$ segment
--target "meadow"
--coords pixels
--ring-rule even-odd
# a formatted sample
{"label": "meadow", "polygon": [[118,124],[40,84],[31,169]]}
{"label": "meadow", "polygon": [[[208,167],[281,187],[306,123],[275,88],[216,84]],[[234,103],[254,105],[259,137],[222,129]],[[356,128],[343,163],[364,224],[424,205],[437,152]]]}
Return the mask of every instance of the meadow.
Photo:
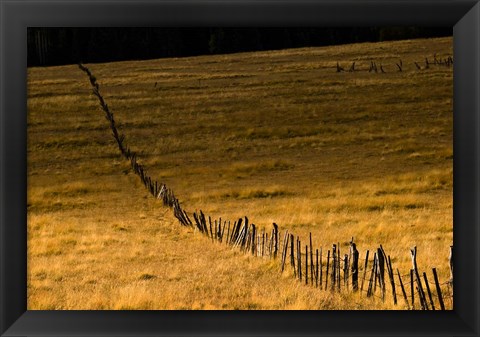
{"label": "meadow", "polygon": [[[246,215],[256,225],[270,229],[273,222],[306,240],[310,232],[315,246],[329,248],[338,241],[345,253],[353,236],[361,254],[382,245],[403,275],[411,269],[410,247],[418,247],[418,265],[423,271],[436,267],[442,281],[449,279],[448,255],[453,239],[453,67],[433,64],[434,55],[439,60],[453,55],[452,37],[220,55],[87,65],[97,78],[102,94],[127,142],[152,177],[169,185],[187,211],[201,210],[207,214],[233,221]],[[321,291],[296,281],[289,269],[281,274],[278,261],[248,256],[229,246],[213,243],[193,229],[180,226],[169,210],[149,195],[120,154],[88,80],[76,65],[28,69],[27,161],[28,165],[28,309],[312,309],[316,310],[387,309],[407,309],[401,300],[398,305],[348,292]],[[386,72],[368,72],[372,60]],[[336,72],[337,63],[347,70],[355,62],[355,72]],[[432,62],[426,70],[425,57]],[[395,64],[402,62],[402,72]]]}

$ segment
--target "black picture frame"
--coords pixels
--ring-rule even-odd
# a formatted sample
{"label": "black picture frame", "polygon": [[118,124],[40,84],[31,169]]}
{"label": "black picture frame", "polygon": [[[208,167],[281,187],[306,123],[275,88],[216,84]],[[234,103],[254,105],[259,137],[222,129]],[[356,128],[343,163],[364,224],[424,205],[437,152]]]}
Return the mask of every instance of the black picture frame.
{"label": "black picture frame", "polygon": [[[480,3],[471,0],[363,1],[316,1],[312,0],[254,1],[190,1],[45,1],[0,0],[0,69],[1,73],[0,84],[0,238],[1,242],[0,263],[0,336],[181,336],[328,336],[381,336],[395,335],[428,336],[479,336],[479,331],[479,200],[480,180],[479,149],[480,113],[479,109],[480,77]],[[445,312],[391,311],[96,311],[27,311],[26,177],[26,43],[27,27],[109,26],[114,27],[157,26],[260,26],[323,26],[386,26],[391,25],[452,26],[454,34],[454,242],[455,287],[454,310]]]}

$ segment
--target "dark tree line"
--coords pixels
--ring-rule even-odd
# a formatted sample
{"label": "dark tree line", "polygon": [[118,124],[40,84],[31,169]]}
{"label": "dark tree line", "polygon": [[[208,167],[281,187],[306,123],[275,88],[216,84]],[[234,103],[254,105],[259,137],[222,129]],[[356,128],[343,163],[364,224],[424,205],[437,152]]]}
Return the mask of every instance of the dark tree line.
{"label": "dark tree line", "polygon": [[168,57],[179,57],[209,54],[219,54],[249,51],[271,50],[310,46],[321,46],[359,42],[370,42],[413,38],[445,36],[452,35],[452,27],[388,27],[310,28],[123,28],[110,28],[29,28],[27,34],[28,66],[60,65],[64,64],[104,62],[126,60],[137,60]]}

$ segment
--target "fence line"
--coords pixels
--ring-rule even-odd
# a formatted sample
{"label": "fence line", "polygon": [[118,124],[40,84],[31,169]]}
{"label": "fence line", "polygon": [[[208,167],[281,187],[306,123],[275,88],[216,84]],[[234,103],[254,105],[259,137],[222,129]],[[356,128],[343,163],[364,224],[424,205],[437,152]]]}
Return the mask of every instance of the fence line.
{"label": "fence line", "polygon": [[[437,58],[437,54],[433,54],[433,61],[427,57],[425,57],[424,64],[423,66],[417,62],[413,62],[416,70],[423,70],[430,69],[431,66],[445,66],[449,68],[453,65],[453,56],[448,56],[445,58]],[[336,73],[343,72],[353,72],[366,71],[366,69],[357,69],[355,60],[353,61],[347,71],[337,60],[336,69]],[[387,73],[380,63],[378,67],[376,61],[371,60],[369,64],[368,73]],[[397,72],[403,72],[404,68],[403,62],[399,58],[399,62],[395,64]]]}
{"label": "fence line", "polygon": [[[366,250],[365,258],[361,258],[353,237],[350,242],[349,253],[341,256],[341,248],[339,243],[333,244],[331,251],[327,250],[327,256],[323,258],[323,247],[315,248],[312,243],[312,236],[310,232],[308,244],[303,245],[299,237],[285,230],[283,238],[276,222],[270,232],[262,229],[261,236],[257,226],[249,221],[248,217],[240,218],[232,223],[221,218],[213,219],[199,210],[190,214],[182,208],[173,191],[163,183],[155,181],[148,175],[144,166],[138,163],[136,154],[125,143],[125,136],[118,132],[113,114],[101,95],[96,79],[88,68],[79,63],[79,68],[87,74],[91,84],[93,93],[98,99],[106,118],[109,122],[112,134],[124,158],[130,161],[132,170],[140,179],[150,194],[172,210],[174,215],[182,226],[191,227],[206,236],[213,242],[224,243],[238,249],[247,254],[263,258],[276,259],[280,256],[281,273],[290,268],[293,277],[309,286],[332,292],[350,291],[362,293],[369,297],[378,298],[385,302],[387,296],[391,296],[394,305],[398,304],[397,297],[402,297],[409,309],[435,310],[435,301],[441,310],[445,310],[444,300],[448,299],[453,302],[453,246],[450,246],[449,264],[451,275],[449,280],[439,284],[436,268],[432,269],[434,284],[428,281],[427,274],[423,272],[423,283],[416,263],[417,251],[415,246],[411,251],[413,269],[407,274],[401,275],[397,268],[398,284],[394,279],[394,274],[391,259],[380,245],[374,253],[371,268],[369,269],[369,250]],[[401,278],[410,277],[410,286],[406,288]],[[387,295],[387,284],[390,284],[390,295]],[[359,288],[359,274],[363,275]],[[429,287],[430,283],[435,285],[434,291]],[[387,271],[388,283],[385,277],[385,266]],[[428,295],[428,302],[424,289],[424,284]],[[409,290],[410,296],[410,304],[407,295]],[[363,268],[359,262],[365,261]],[[355,69],[353,63],[351,70]],[[290,260],[290,266],[286,259]],[[397,292],[400,286],[401,292]]]}

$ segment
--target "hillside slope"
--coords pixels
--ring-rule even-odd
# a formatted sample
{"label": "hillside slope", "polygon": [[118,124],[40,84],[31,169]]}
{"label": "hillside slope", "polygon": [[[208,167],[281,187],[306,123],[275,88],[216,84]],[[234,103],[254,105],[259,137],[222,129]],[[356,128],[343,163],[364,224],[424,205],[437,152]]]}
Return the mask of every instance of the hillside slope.
{"label": "hillside slope", "polygon": [[[434,57],[441,60],[453,54],[452,38],[442,38],[251,53],[88,65],[99,81],[102,93],[127,141],[151,176],[171,186],[187,211],[201,210],[213,216],[233,221],[246,215],[256,224],[269,229],[273,221],[306,240],[311,231],[315,245],[328,249],[337,241],[346,253],[349,240],[354,237],[361,254],[382,244],[403,275],[411,268],[409,247],[418,246],[418,264],[427,271],[436,266],[441,280],[448,280],[448,250],[452,242],[453,98],[453,67],[434,64]],[[168,210],[148,194],[119,153],[85,75],[75,66],[28,69],[28,309],[399,309],[405,308],[347,293],[330,293],[295,282],[291,269],[280,275],[278,261],[249,257],[179,226]],[[337,63],[348,70],[355,61],[355,72],[336,72]],[[378,65],[378,72],[368,71],[372,60]],[[401,59],[402,71],[397,70]]]}

